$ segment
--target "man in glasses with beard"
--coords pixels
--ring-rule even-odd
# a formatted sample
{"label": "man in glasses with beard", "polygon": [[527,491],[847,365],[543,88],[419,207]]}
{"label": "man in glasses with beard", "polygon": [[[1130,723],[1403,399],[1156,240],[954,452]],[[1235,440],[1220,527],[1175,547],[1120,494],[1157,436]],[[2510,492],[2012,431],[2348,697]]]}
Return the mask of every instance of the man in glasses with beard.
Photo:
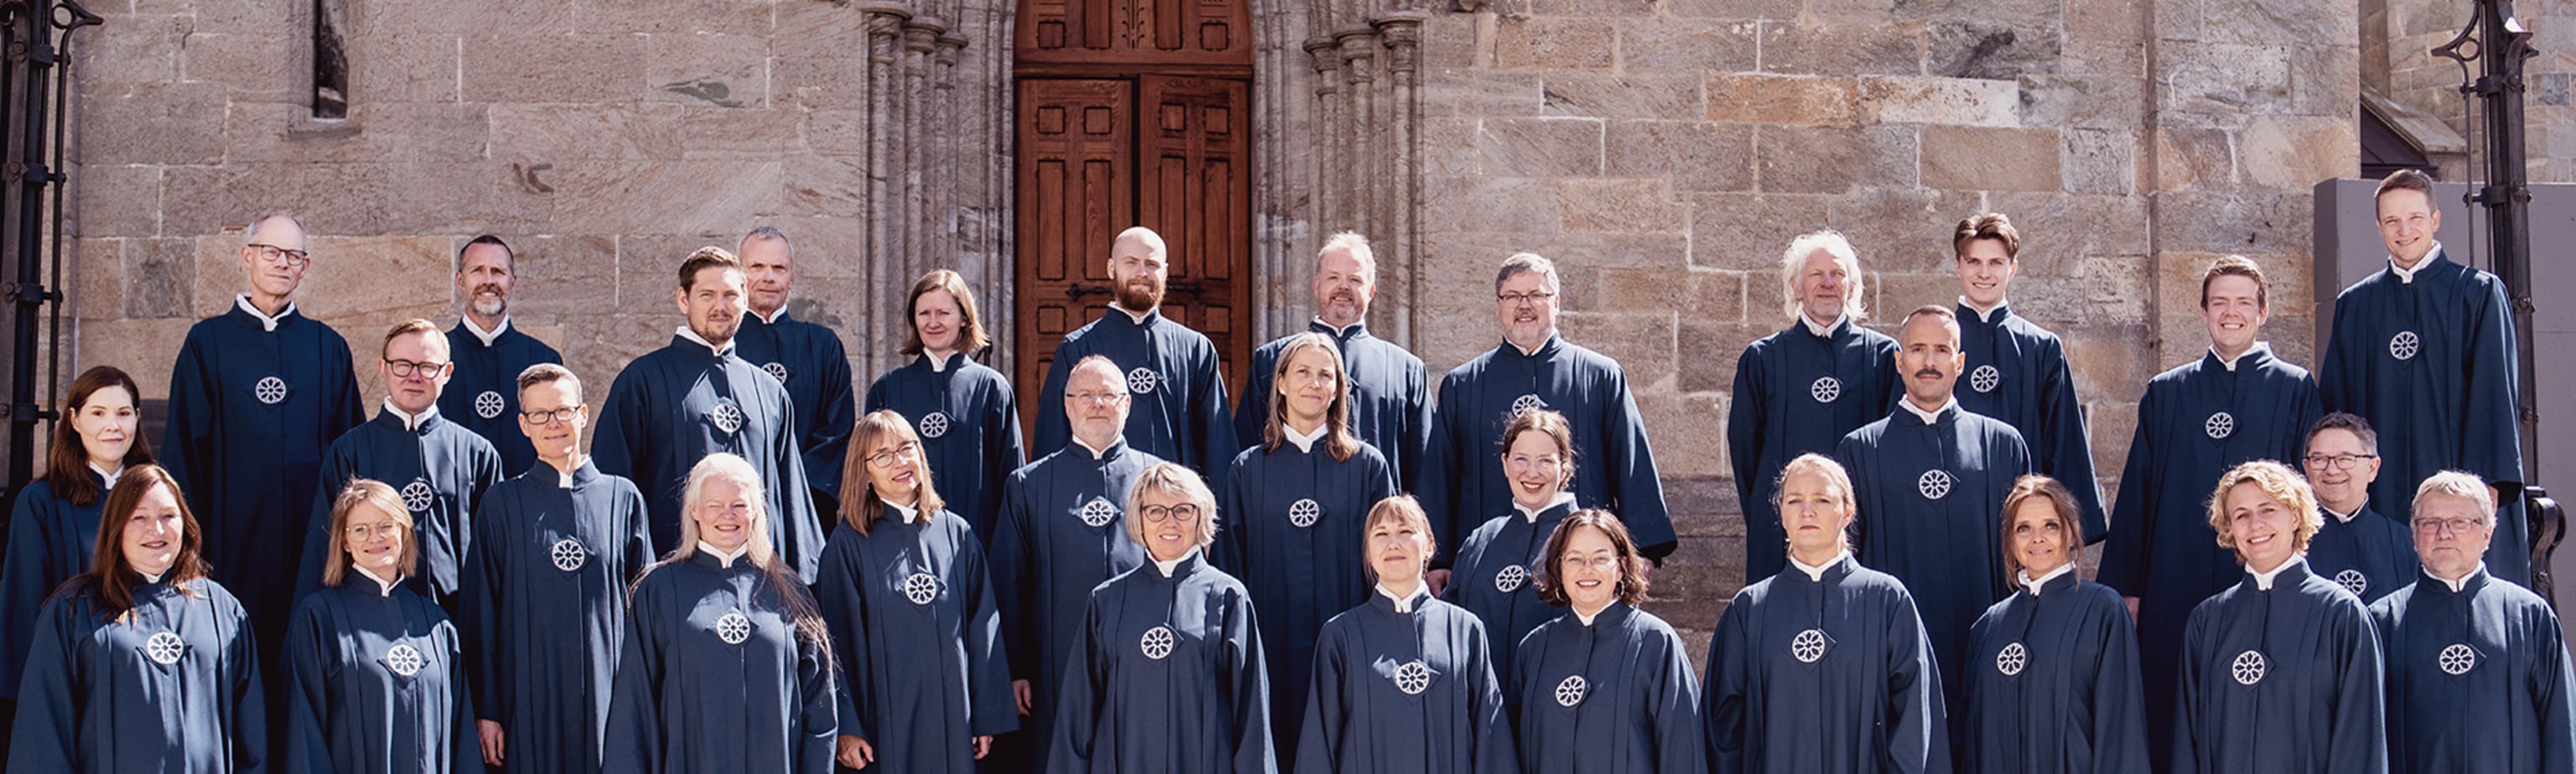
{"label": "man in glasses with beard", "polygon": [[487,234],[472,238],[459,253],[455,283],[466,305],[457,325],[445,332],[453,360],[452,375],[437,403],[440,415],[490,442],[500,454],[505,478],[526,471],[536,460],[535,448],[515,424],[519,409],[515,379],[529,367],[542,363],[559,365],[564,361],[556,349],[513,327],[507,311],[516,280],[514,251],[499,237]]}
{"label": "man in glasses with beard", "polygon": [[[1123,231],[1114,239],[1108,261],[1114,299],[1106,314],[1067,335],[1056,348],[1040,396],[1062,395],[1072,367],[1088,355],[1106,356],[1122,373],[1133,402],[1125,424],[1124,439],[1138,451],[1192,467],[1218,491],[1232,458],[1239,450],[1230,421],[1216,348],[1208,337],[1160,313],[1168,275],[1166,242],[1153,230],[1139,226]],[[1060,402],[1041,399],[1035,449],[1062,449],[1068,441],[1070,424]]]}

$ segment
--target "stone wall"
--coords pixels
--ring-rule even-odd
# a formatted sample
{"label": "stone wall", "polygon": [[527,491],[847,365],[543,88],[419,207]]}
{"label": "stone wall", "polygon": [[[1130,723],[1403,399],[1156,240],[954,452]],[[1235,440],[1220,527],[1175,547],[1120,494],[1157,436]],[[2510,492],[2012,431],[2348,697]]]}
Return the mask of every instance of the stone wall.
{"label": "stone wall", "polygon": [[[2361,34],[2363,80],[2401,102],[2441,118],[2483,150],[2482,124],[2466,123],[2465,101],[2458,88],[2465,79],[2459,63],[2431,55],[2430,50],[2449,43],[2470,20],[2469,3],[2434,0],[2364,0]],[[2522,0],[2514,10],[2532,34],[2540,56],[2525,63],[2526,166],[2531,182],[2576,182],[2576,98],[2571,98],[2571,79],[2576,79],[2576,5],[2560,0]],[[2445,172],[2444,179],[2467,180],[2485,176],[2482,168]],[[2478,65],[2473,62],[2465,77],[2476,76]]]}

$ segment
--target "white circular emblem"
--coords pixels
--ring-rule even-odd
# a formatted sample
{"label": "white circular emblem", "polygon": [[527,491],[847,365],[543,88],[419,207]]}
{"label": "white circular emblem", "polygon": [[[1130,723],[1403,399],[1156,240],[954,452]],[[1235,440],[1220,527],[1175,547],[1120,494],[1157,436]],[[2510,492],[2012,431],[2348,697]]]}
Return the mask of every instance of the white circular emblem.
{"label": "white circular emblem", "polygon": [[385,665],[396,674],[405,677],[412,677],[426,664],[422,653],[408,644],[397,644],[387,651],[385,658]]}
{"label": "white circular emblem", "polygon": [[1588,684],[1581,675],[1569,675],[1555,687],[1554,696],[1559,706],[1572,707],[1582,702],[1588,691]]}
{"label": "white circular emblem", "polygon": [[918,429],[921,436],[928,439],[936,439],[944,436],[950,428],[950,419],[942,412],[932,412],[923,416],[918,423]]}
{"label": "white circular emblem", "polygon": [[1544,401],[1534,394],[1525,394],[1515,399],[1511,405],[1511,415],[1515,418],[1532,410],[1545,407]]}
{"label": "white circular emblem", "polygon": [[1157,373],[1141,366],[1131,370],[1127,376],[1130,393],[1145,394],[1153,392],[1159,381]]}
{"label": "white circular emblem", "polygon": [[761,365],[761,369],[775,379],[783,384],[788,379],[789,373],[782,363],[772,362]]}
{"label": "white circular emblem", "polygon": [[2409,360],[2416,356],[2420,350],[2420,339],[2414,331],[2401,331],[2392,338],[2388,346],[2389,352],[2393,357],[2399,360]]}
{"label": "white circular emblem", "polygon": [[1812,398],[1819,403],[1831,403],[1838,399],[1842,389],[1838,380],[1830,376],[1817,378],[1811,385],[1810,392]]}
{"label": "white circular emblem", "polygon": [[936,597],[939,585],[937,578],[929,574],[917,572],[907,577],[903,585],[903,592],[908,600],[917,605],[926,605]]}
{"label": "white circular emblem", "polygon": [[1288,517],[1291,523],[1297,527],[1304,528],[1313,526],[1321,516],[1320,506],[1312,498],[1301,498],[1291,505],[1288,511]]}
{"label": "white circular emblem", "polygon": [[1428,688],[1432,676],[1426,664],[1418,659],[1402,665],[1394,673],[1391,678],[1400,691],[1407,695],[1418,695]]}
{"label": "white circular emblem", "polygon": [[729,434],[737,432],[742,425],[745,417],[738,405],[729,399],[721,399],[711,412],[710,417],[719,430]]}
{"label": "white circular emblem", "polygon": [[752,624],[747,617],[737,611],[721,616],[714,624],[714,631],[723,642],[730,645],[739,645],[749,638]]}
{"label": "white circular emblem", "polygon": [[174,634],[166,631],[153,634],[145,643],[145,653],[152,661],[165,666],[177,663],[185,653],[186,647],[184,642]]}
{"label": "white circular emblem", "polygon": [[1148,659],[1161,660],[1171,655],[1175,641],[1174,633],[1169,627],[1158,626],[1145,632],[1140,641],[1140,650]]}
{"label": "white circular emblem", "polygon": [[550,558],[554,566],[565,572],[574,572],[586,563],[587,551],[580,543],[567,537],[556,542],[550,547]]}
{"label": "white circular emblem", "polygon": [[2021,643],[2013,642],[2004,647],[1996,656],[1996,668],[2002,674],[2008,676],[2016,676],[2022,672],[2027,664],[2027,651]]}
{"label": "white circular emblem", "polygon": [[1953,479],[1945,470],[1933,469],[1925,472],[1918,477],[1918,491],[1925,498],[1931,500],[1940,500],[1952,490]]}
{"label": "white circular emblem", "polygon": [[276,377],[272,376],[260,379],[254,386],[254,395],[261,403],[274,405],[281,402],[287,397],[288,387],[284,381]]}
{"label": "white circular emblem", "polygon": [[1494,578],[1494,585],[1497,591],[1508,594],[1517,591],[1527,580],[1527,570],[1521,565],[1511,565],[1503,568]]}
{"label": "white circular emblem", "polygon": [[2233,678],[2242,685],[2253,685],[2262,680],[2266,672],[2266,661],[2263,655],[2253,650],[2246,650],[2239,655],[2232,661],[2231,670]]}
{"label": "white circular emblem", "polygon": [[501,415],[505,407],[503,397],[495,391],[487,390],[477,395],[473,401],[473,409],[480,418],[487,419],[494,419]]}
{"label": "white circular emblem", "polygon": [[2363,594],[2368,588],[2368,579],[2360,571],[2353,569],[2345,569],[2335,574],[2334,581],[2350,592],[2357,596]]}
{"label": "white circular emblem", "polygon": [[2477,660],[2476,652],[2464,644],[2453,644],[2443,649],[2437,656],[2438,666],[2447,674],[2455,676],[2465,674],[2474,668]]}
{"label": "white circular emblem", "polygon": [[1972,389],[1980,393],[1990,393],[2000,385],[2000,372],[1992,364],[1979,366],[1971,372],[1969,379]]}
{"label": "white circular emblem", "polygon": [[2221,411],[2214,413],[2207,418],[2204,423],[2204,432],[2212,439],[2225,439],[2232,435],[2236,422],[2230,413]]}
{"label": "white circular emblem", "polygon": [[1826,637],[1820,629],[1809,629],[1801,632],[1795,637],[1790,645],[1792,656],[1802,663],[1814,663],[1822,657],[1826,649]]}
{"label": "white circular emblem", "polygon": [[1107,525],[1117,514],[1117,508],[1105,499],[1095,498],[1080,508],[1079,516],[1084,523],[1095,528]]}
{"label": "white circular emblem", "polygon": [[404,486],[399,493],[406,508],[415,512],[426,512],[434,503],[434,492],[427,482],[417,480]]}

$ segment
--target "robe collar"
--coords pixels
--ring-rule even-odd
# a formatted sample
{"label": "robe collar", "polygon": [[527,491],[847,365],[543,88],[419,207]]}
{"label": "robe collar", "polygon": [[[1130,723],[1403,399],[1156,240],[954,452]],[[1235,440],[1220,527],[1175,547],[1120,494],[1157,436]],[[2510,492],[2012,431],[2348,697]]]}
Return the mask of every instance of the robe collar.
{"label": "robe collar", "polygon": [[920,518],[917,498],[914,504],[908,505],[880,499],[880,502],[898,513],[902,524],[909,525],[913,524]]}
{"label": "robe collar", "polygon": [[1396,614],[1409,614],[1420,609],[1422,605],[1430,596],[1428,583],[1418,580],[1414,593],[1400,597],[1381,583],[1375,586],[1378,597],[1392,608]]}
{"label": "robe collar", "polygon": [[266,315],[253,303],[248,293],[239,293],[236,299],[236,308],[261,324],[265,332],[274,332],[278,327],[297,315],[296,303],[290,299],[285,307],[275,316]]}
{"label": "robe collar", "polygon": [[1980,309],[1963,295],[1958,297],[1957,306],[1961,311],[1975,314],[1979,322],[1990,325],[2011,316],[2008,298],[1999,302],[1991,309]]}
{"label": "robe collar", "polygon": [[745,316],[760,320],[764,325],[775,326],[781,322],[789,319],[786,305],[782,304],[779,308],[770,314],[765,316],[746,308]]}
{"label": "robe collar", "polygon": [[405,431],[417,433],[426,427],[440,415],[434,403],[417,415],[404,412],[398,408],[388,398],[382,403],[380,417],[392,417],[399,421]]}
{"label": "robe collar", "polygon": [[1547,337],[1539,346],[1529,349],[1524,349],[1506,339],[1496,351],[1512,353],[1525,358],[1545,360],[1553,357],[1561,347],[1561,334],[1557,331],[1550,331]]}
{"label": "robe collar", "polygon": [[1168,579],[1187,574],[1197,568],[1202,549],[1194,548],[1183,556],[1172,560],[1151,560],[1154,566],[1162,578]]}
{"label": "robe collar", "polygon": [[1368,331],[1364,320],[1340,327],[1333,326],[1318,316],[1310,321],[1309,330],[1326,334],[1333,337],[1338,341],[1346,342],[1357,337],[1367,335]]}
{"label": "robe collar", "polygon": [[2268,572],[2257,572],[2247,568],[2246,572],[2259,591],[2271,591],[2281,576],[2295,567],[2300,568],[2303,576],[2306,563],[2303,555],[2295,555],[2279,566]]}
{"label": "robe collar", "polygon": [[460,322],[463,328],[487,347],[493,346],[496,341],[510,329],[511,320],[505,315],[494,329],[486,331],[475,324],[473,318],[470,314],[461,317]]}
{"label": "robe collar", "polygon": [[2256,341],[2243,353],[2231,361],[2219,355],[2212,346],[2207,352],[2206,362],[2218,364],[2231,373],[2236,371],[2240,365],[2250,360],[2259,363],[2271,357],[2271,347],[2268,341]]}
{"label": "robe collar", "polygon": [[1283,422],[1280,426],[1283,439],[1297,447],[1301,452],[1311,453],[1315,443],[1329,433],[1331,429],[1329,422],[1318,426],[1312,434],[1303,434]]}
{"label": "robe collar", "polygon": [[1563,509],[1570,509],[1571,504],[1577,499],[1572,492],[1559,491],[1548,504],[1541,508],[1533,510],[1521,505],[1516,500],[1511,506],[1524,518],[1524,522],[1533,524],[1543,515]]}
{"label": "robe collar", "polygon": [[1939,409],[1927,412],[1916,406],[1909,398],[1899,397],[1897,403],[1905,411],[1919,418],[1927,426],[1934,425],[1957,410],[1959,405],[1953,394]]}
{"label": "robe collar", "polygon": [[351,569],[378,585],[380,597],[388,597],[399,582],[399,579],[387,580],[364,567],[353,564]]}
{"label": "robe collar", "polygon": [[713,356],[721,357],[734,352],[739,336],[729,340],[720,347],[706,340],[688,327],[684,325],[677,329],[675,336],[674,346],[678,345],[682,340],[695,344],[699,347],[709,349]]}
{"label": "robe collar", "polygon": [[2058,578],[2070,575],[2078,563],[2073,557],[2063,562],[2056,568],[2037,578],[2031,577],[2026,570],[2019,573],[2017,580],[2032,596],[2037,597]]}
{"label": "robe collar", "polygon": [[574,468],[567,472],[541,460],[540,463],[558,472],[559,488],[573,489],[596,480],[600,475],[588,456],[584,455],[578,457]]}
{"label": "robe collar", "polygon": [[[1107,305],[1110,310],[1117,312],[1126,319],[1135,327],[1141,328],[1149,326],[1152,322],[1162,319],[1158,307],[1144,312],[1137,312],[1126,308],[1120,304],[1113,302]],[[1104,315],[1103,319],[1115,319]]]}
{"label": "robe collar", "polygon": [[1604,619],[1614,624],[1624,620],[1632,609],[1623,601],[1614,597],[1610,603],[1595,614],[1587,616],[1573,609],[1569,603],[1567,614],[1576,619],[1587,628]]}
{"label": "robe collar", "polygon": [[957,366],[965,354],[962,350],[950,353],[945,358],[935,355],[925,348],[919,355],[918,360],[926,364],[933,373],[945,373],[948,369]]}
{"label": "robe collar", "polygon": [[1821,338],[1830,338],[1850,323],[1850,318],[1847,312],[1838,316],[1832,323],[1820,324],[1816,322],[1802,310],[1797,315],[1797,319],[1811,335]]}
{"label": "robe collar", "polygon": [[1787,557],[1791,566],[1807,576],[1811,582],[1821,582],[1825,574],[1852,559],[1852,554],[1848,549],[1844,549],[1822,566],[1811,566],[1800,561],[1793,555]]}
{"label": "robe collar", "polygon": [[1115,456],[1127,448],[1122,435],[1105,447],[1095,449],[1085,442],[1077,435],[1069,436],[1072,448],[1079,448],[1088,453],[1093,461],[1098,461]]}
{"label": "robe collar", "polygon": [[138,576],[144,579],[147,584],[157,584],[161,583],[163,578],[167,576],[167,570],[163,573],[144,573],[138,570],[136,572]]}
{"label": "robe collar", "polygon": [[2394,262],[2393,255],[2389,261],[2388,266],[2390,273],[2398,278],[2402,284],[2411,284],[2416,275],[2433,266],[2435,262],[2447,258],[2441,242],[2436,239],[2433,249],[2426,254],[2425,258],[2419,261],[2412,270],[2400,267]]}
{"label": "robe collar", "polygon": [[94,460],[88,463],[89,468],[100,480],[101,491],[111,490],[116,482],[121,476],[125,469],[120,467],[113,471],[100,467]]}
{"label": "robe collar", "polygon": [[2350,513],[2340,513],[2320,502],[2319,510],[2331,517],[2337,523],[2343,523],[2347,524],[2369,510],[2366,498],[2362,505],[2356,508]]}
{"label": "robe collar", "polygon": [[2482,582],[2487,576],[2487,568],[2483,560],[2476,568],[2458,580],[2447,579],[2434,575],[2428,568],[2423,571],[2424,576],[2441,584],[2454,594],[2463,593],[2471,584]]}
{"label": "robe collar", "polygon": [[715,560],[721,569],[731,569],[736,562],[747,554],[750,544],[747,542],[730,553],[722,552],[706,542],[701,540],[696,543],[697,552],[702,555]]}

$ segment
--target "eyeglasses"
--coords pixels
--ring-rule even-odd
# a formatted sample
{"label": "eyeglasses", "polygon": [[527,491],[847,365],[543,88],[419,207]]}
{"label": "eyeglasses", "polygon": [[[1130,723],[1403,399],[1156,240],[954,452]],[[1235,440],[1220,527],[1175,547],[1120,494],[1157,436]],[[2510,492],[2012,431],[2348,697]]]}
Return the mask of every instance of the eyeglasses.
{"label": "eyeglasses", "polygon": [[1572,568],[1587,567],[1594,570],[1606,572],[1615,568],[1620,560],[1620,556],[1613,554],[1599,554],[1589,557],[1565,556],[1560,559],[1561,566]]}
{"label": "eyeglasses", "polygon": [[1139,509],[1140,514],[1148,523],[1160,523],[1170,521],[1186,523],[1196,521],[1202,513],[1198,505],[1189,502],[1171,506],[1149,505]]}
{"label": "eyeglasses", "polygon": [[403,525],[393,521],[373,524],[351,524],[344,530],[348,541],[354,543],[363,543],[370,542],[377,537],[383,537],[389,539],[398,539],[408,529]]}
{"label": "eyeglasses", "polygon": [[412,377],[416,372],[432,378],[443,372],[452,364],[440,362],[417,362],[405,360],[382,359],[395,377],[404,378]]}
{"label": "eyeglasses", "polygon": [[271,263],[283,262],[290,267],[301,267],[310,263],[309,255],[306,251],[289,249],[262,243],[251,243],[246,246],[253,249],[261,261]]}
{"label": "eyeglasses", "polygon": [[577,405],[575,406],[549,410],[523,410],[520,414],[521,419],[529,424],[541,426],[560,422],[567,423],[580,414],[585,406]]}
{"label": "eyeglasses", "polygon": [[2378,455],[2363,454],[2357,455],[2350,454],[2335,455],[2310,454],[2304,457],[2304,462],[2308,467],[2319,468],[2330,466],[2338,470],[2352,470],[2364,460],[2377,459]]}
{"label": "eyeglasses", "polygon": [[918,458],[921,448],[920,444],[908,442],[896,448],[868,456],[866,460],[869,464],[880,469],[893,467],[899,462]]}
{"label": "eyeglasses", "polygon": [[1504,304],[1515,306],[1525,303],[1534,304],[1543,303],[1557,294],[1551,291],[1533,291],[1525,293],[1499,293],[1496,298]]}
{"label": "eyeglasses", "polygon": [[2415,519],[2411,523],[2414,533],[2424,536],[2433,536],[2445,531],[2455,535],[2465,535],[2482,524],[2477,520],[2464,517],[2454,517],[2443,519]]}
{"label": "eyeglasses", "polygon": [[1563,459],[1553,456],[1545,456],[1533,457],[1514,455],[1506,459],[1506,468],[1514,472],[1520,472],[1534,469],[1541,470],[1559,470],[1564,463]]}
{"label": "eyeglasses", "polygon": [[1085,392],[1067,392],[1067,397],[1076,403],[1110,403],[1127,396],[1127,393],[1115,391],[1083,391]]}

